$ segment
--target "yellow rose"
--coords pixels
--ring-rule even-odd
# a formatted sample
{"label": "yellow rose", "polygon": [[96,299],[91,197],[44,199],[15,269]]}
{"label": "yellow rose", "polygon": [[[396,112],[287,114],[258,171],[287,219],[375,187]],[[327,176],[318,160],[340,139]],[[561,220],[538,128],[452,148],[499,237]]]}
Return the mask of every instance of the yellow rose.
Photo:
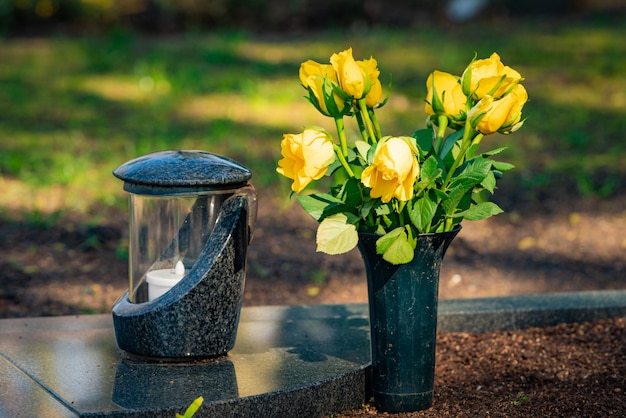
{"label": "yellow rose", "polygon": [[319,76],[323,78],[327,78],[337,83],[337,78],[334,68],[329,64],[321,64],[316,62],[312,60],[307,61],[302,63],[299,70],[299,76],[302,84],[305,88],[308,86],[307,79],[311,76]]}
{"label": "yellow rose", "polygon": [[313,93],[313,97],[309,97],[309,99],[321,113],[327,116],[336,117],[343,113],[345,106],[345,100],[336,93],[334,89],[339,87],[336,73],[332,66],[328,64],[320,64],[312,60],[308,60],[300,65],[299,75],[302,85]]}
{"label": "yellow rose", "polygon": [[368,59],[370,60],[357,61],[357,63],[361,68],[368,76],[370,85],[370,89],[365,98],[367,107],[373,108],[381,102],[382,96],[382,86],[379,79],[380,72],[377,67],[377,61],[373,58]]}
{"label": "yellow rose", "polygon": [[278,167],[276,171],[284,176],[293,180],[292,186],[292,190],[297,193],[303,190],[311,181],[320,179],[326,173],[328,166],[335,161],[335,155],[333,147],[333,143],[328,133],[312,129],[307,129],[300,134],[284,134],[281,144],[281,155],[284,157],[278,161]]}
{"label": "yellow rose", "polygon": [[318,110],[324,115],[333,117],[342,115],[346,106],[345,100],[336,93],[332,87],[325,87],[325,83],[328,83],[328,79],[313,75],[307,79],[307,85],[313,93]]}
{"label": "yellow rose", "polygon": [[435,71],[427,77],[427,92],[425,108],[426,113],[432,115],[437,115],[460,116],[461,112],[465,110],[466,102],[466,97],[463,93],[459,77],[453,75],[445,72]]}
{"label": "yellow rose", "polygon": [[381,197],[382,202],[388,202],[394,197],[405,202],[413,197],[413,187],[415,180],[419,174],[419,166],[416,157],[409,143],[410,138],[395,137],[391,137],[385,140],[380,141],[375,152],[373,163],[362,172],[361,180],[364,185],[371,188],[370,196],[374,198]]}
{"label": "yellow rose", "polygon": [[376,81],[372,83],[370,91],[365,97],[367,107],[372,108],[376,106],[381,102],[382,98],[382,86],[379,80],[374,80]]}
{"label": "yellow rose", "polygon": [[352,53],[352,47],[340,53],[331,55],[330,61],[337,75],[338,81],[341,88],[345,93],[355,99],[360,99],[370,91],[370,85],[367,73],[354,59]]}
{"label": "yellow rose", "polygon": [[494,99],[498,99],[505,95],[516,84],[523,80],[520,74],[515,70],[507,66],[503,65],[498,54],[494,52],[488,59],[484,59],[473,61],[465,70],[462,76],[462,84],[464,94],[478,100],[487,95],[491,95]]}
{"label": "yellow rose", "polygon": [[490,96],[483,97],[468,113],[468,117],[471,121],[473,127],[479,132],[485,135],[497,132],[504,133],[509,133],[518,129],[521,125],[521,119],[522,109],[528,98],[527,90],[519,84],[514,87],[512,91],[501,99],[497,100]]}

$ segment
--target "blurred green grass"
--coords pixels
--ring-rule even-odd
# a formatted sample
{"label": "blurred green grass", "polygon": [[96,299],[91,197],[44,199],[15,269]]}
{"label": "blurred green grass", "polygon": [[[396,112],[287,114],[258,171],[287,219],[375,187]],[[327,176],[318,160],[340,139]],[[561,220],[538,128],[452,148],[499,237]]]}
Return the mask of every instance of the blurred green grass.
{"label": "blurred green grass", "polygon": [[617,21],[564,21],[535,19],[445,26],[426,25],[403,30],[379,29],[334,30],[295,35],[263,35],[234,31],[153,36],[113,30],[101,36],[54,36],[39,38],[8,38],[0,41],[0,209],[42,212],[69,210],[95,215],[126,204],[121,185],[110,173],[115,167],[136,156],[164,149],[201,149],[229,156],[251,168],[255,185],[266,193],[286,193],[287,183],[274,172],[283,132],[300,132],[306,125],[320,125],[332,131],[332,126],[306,102],[298,78],[299,63],[310,58],[324,63],[331,54],[352,46],[357,58],[377,57],[383,82],[393,79],[390,103],[378,113],[384,132],[397,135],[408,134],[424,125],[423,99],[427,74],[436,69],[460,75],[475,53],[482,58],[498,51],[504,62],[521,72],[531,99],[525,108],[526,126],[516,134],[488,139],[511,147],[504,156],[518,167],[500,186],[510,194],[531,195],[573,192],[582,197],[611,196],[624,187],[626,175],[626,42],[626,28]]}

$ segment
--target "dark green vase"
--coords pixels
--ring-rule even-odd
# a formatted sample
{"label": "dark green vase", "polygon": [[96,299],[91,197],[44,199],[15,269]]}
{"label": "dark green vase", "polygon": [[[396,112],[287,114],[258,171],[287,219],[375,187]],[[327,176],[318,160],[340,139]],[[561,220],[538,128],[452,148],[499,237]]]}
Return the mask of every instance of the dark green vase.
{"label": "dark green vase", "polygon": [[434,380],[439,275],[442,260],[449,245],[459,231],[460,227],[451,232],[419,235],[414,258],[410,263],[393,266],[376,253],[376,240],[380,237],[374,234],[360,233],[358,246],[365,264],[368,283],[371,338],[372,376],[371,388],[377,409],[387,412],[407,412],[427,409],[432,403]]}

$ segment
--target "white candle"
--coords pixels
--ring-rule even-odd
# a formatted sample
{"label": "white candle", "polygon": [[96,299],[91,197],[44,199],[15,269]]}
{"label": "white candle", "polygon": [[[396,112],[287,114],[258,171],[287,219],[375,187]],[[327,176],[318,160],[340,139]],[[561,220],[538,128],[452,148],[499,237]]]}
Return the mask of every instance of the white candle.
{"label": "white candle", "polygon": [[182,279],[185,273],[185,267],[180,259],[176,264],[175,268],[171,269],[165,269],[153,270],[148,272],[146,278],[148,285],[148,297],[150,301],[159,297],[168,291]]}

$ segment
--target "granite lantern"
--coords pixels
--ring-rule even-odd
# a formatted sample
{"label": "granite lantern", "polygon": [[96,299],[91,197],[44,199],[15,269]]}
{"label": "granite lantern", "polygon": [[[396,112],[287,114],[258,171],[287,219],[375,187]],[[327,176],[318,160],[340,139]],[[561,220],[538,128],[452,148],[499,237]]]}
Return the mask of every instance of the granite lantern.
{"label": "granite lantern", "polygon": [[249,181],[251,174],[249,170],[231,159],[201,151],[164,151],[146,155],[127,162],[112,173],[124,182],[124,189],[130,194],[129,217],[129,290],[114,304],[112,312],[116,339],[119,348],[134,356],[161,359],[191,359],[224,356],[234,345],[243,297],[247,247],[251,238],[256,218],[256,193]]}

